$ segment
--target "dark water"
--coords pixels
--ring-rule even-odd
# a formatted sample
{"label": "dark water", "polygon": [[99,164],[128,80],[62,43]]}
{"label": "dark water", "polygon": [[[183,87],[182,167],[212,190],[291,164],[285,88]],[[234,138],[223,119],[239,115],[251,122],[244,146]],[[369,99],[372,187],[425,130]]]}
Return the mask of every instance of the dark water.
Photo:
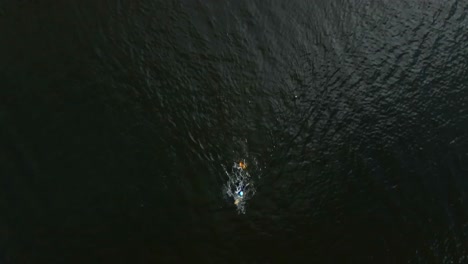
{"label": "dark water", "polygon": [[[0,0],[0,263],[285,263],[468,263],[468,31],[468,1],[145,1],[16,1]],[[244,159],[250,176],[242,178],[255,187],[255,193],[246,191],[245,213],[238,211],[226,188],[234,173],[233,164]]]}

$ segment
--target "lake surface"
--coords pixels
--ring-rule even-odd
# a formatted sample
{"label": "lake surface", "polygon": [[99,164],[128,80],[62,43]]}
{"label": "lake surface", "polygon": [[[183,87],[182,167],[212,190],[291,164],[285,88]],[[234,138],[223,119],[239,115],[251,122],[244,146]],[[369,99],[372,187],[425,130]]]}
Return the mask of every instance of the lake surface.
{"label": "lake surface", "polygon": [[468,263],[468,1],[453,1],[299,1],[172,1],[70,0],[66,1],[2,1],[0,9],[0,263],[309,263]]}

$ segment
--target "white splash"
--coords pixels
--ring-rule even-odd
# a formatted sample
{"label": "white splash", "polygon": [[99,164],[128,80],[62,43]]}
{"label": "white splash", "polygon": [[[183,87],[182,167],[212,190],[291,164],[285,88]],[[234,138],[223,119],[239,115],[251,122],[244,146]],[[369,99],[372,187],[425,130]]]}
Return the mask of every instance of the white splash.
{"label": "white splash", "polygon": [[229,171],[224,168],[225,172],[228,177],[228,180],[225,186],[225,192],[229,197],[233,199],[233,202],[237,208],[238,213],[245,214],[245,206],[247,201],[251,199],[254,195],[256,191],[254,185],[253,179],[249,173],[249,164],[244,160],[238,161],[240,162],[235,162]]}

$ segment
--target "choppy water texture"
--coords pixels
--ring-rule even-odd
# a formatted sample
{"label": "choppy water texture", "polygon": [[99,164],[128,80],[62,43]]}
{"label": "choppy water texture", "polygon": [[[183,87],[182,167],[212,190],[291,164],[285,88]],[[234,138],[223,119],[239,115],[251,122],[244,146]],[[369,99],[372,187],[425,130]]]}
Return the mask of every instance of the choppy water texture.
{"label": "choppy water texture", "polygon": [[[0,1],[0,213],[0,262],[5,263],[148,263],[202,261],[209,263],[467,263],[468,164],[468,1],[169,1],[67,1]],[[245,169],[239,168],[240,161],[248,165]]]}

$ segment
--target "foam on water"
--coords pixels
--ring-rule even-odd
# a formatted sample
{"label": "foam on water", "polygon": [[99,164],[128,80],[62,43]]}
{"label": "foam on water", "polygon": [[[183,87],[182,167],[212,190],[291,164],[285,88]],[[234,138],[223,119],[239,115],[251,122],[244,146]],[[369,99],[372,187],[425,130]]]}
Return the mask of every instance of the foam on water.
{"label": "foam on water", "polygon": [[228,171],[225,167],[224,169],[228,179],[224,187],[224,192],[228,197],[233,199],[233,203],[236,205],[238,213],[245,214],[245,210],[246,202],[252,198],[256,192],[253,179],[249,172],[248,163],[244,160],[240,160],[242,161],[235,162]]}

